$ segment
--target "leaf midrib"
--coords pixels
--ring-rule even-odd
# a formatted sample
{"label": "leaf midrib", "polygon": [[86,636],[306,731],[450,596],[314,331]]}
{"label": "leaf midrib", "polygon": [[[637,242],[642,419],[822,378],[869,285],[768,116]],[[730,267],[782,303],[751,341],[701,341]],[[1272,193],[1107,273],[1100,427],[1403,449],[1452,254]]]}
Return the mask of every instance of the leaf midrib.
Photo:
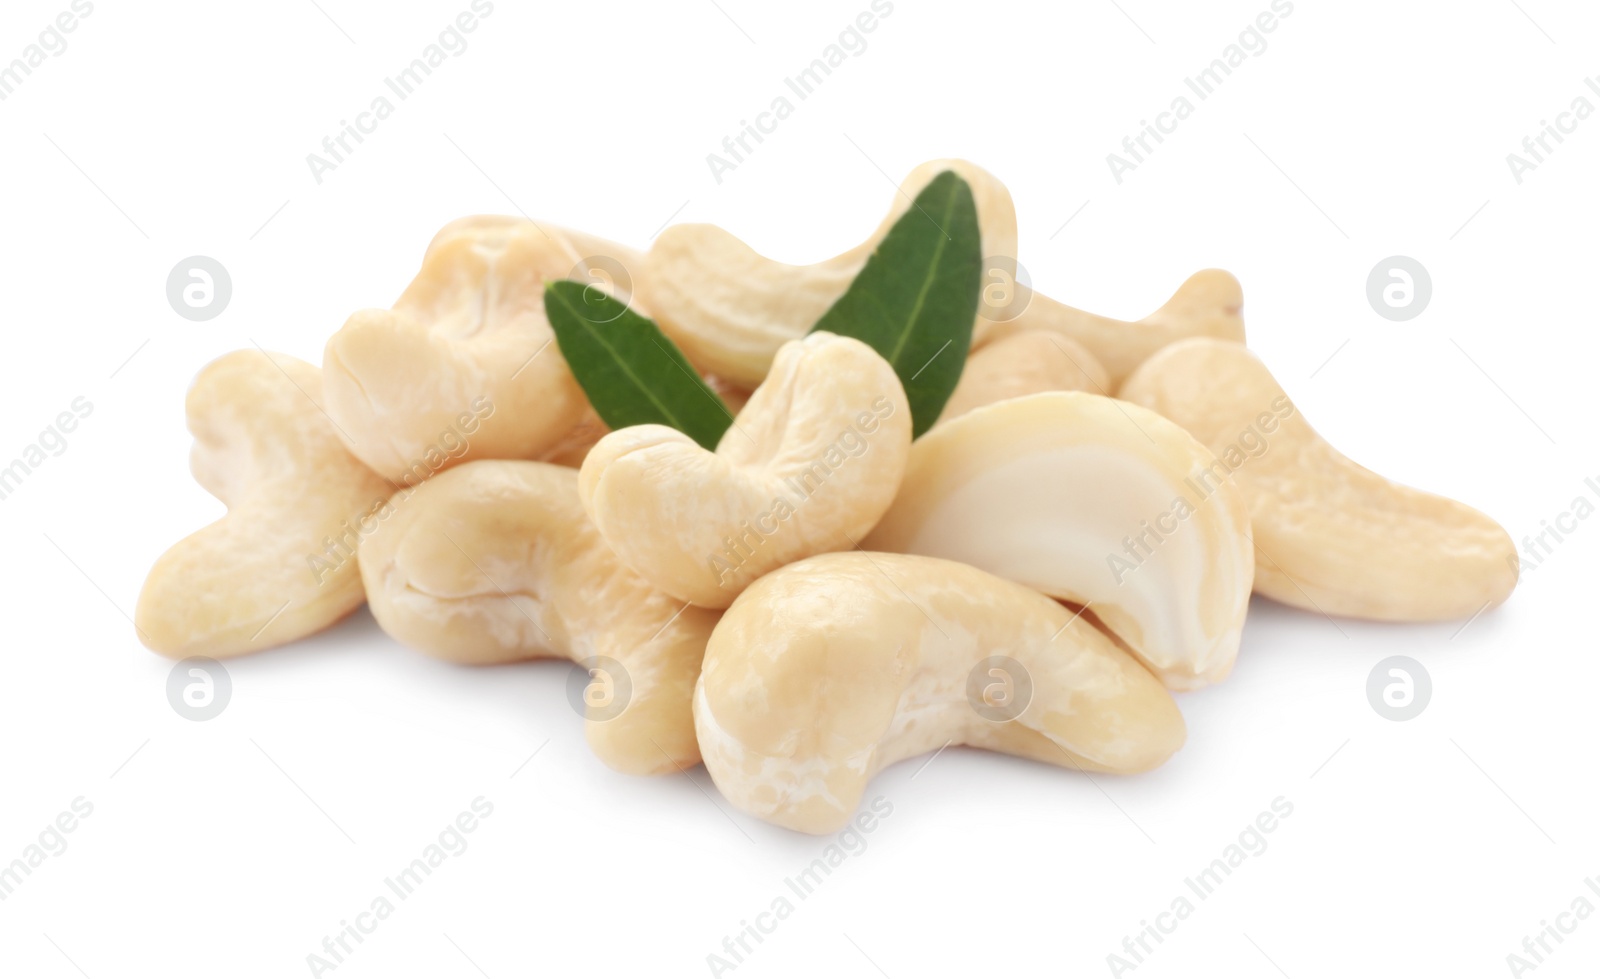
{"label": "leaf midrib", "polygon": [[[940,238],[911,312],[902,329],[889,361],[893,365],[899,366],[901,355],[925,304],[926,299],[933,285],[939,277],[937,273],[942,261],[942,257],[950,236],[943,231],[943,227],[935,221],[936,226],[940,231]],[[945,209],[942,213],[945,223],[949,223],[957,195],[957,186],[951,181]]]}
{"label": "leaf midrib", "polygon": [[654,393],[633,371],[630,366],[618,351],[591,322],[562,294],[562,290],[558,289],[552,290],[560,303],[570,311],[583,326],[585,330],[611,354],[613,360],[639,391],[680,431],[684,431],[684,423],[671,409],[657,398]]}

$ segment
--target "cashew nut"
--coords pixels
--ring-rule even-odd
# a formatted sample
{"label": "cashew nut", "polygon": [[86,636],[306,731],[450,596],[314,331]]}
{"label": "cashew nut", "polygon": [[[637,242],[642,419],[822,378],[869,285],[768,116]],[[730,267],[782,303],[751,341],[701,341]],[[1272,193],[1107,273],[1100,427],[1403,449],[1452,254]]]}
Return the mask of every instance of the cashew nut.
{"label": "cashew nut", "polygon": [[1136,322],[1124,322],[1075,309],[1034,291],[1021,312],[1010,320],[997,324],[977,346],[1026,331],[1041,330],[1073,339],[1093,353],[1109,373],[1112,383],[1107,390],[1113,390],[1141,363],[1166,345],[1199,335],[1244,343],[1245,335],[1242,315],[1243,295],[1238,279],[1224,270],[1210,269],[1193,274],[1159,310]]}
{"label": "cashew nut", "polygon": [[1027,331],[1011,335],[972,352],[968,358],[959,382],[940,416],[940,423],[959,417],[978,407],[1029,394],[1051,391],[1082,391],[1109,395],[1111,382],[1105,369],[1094,356],[1073,340],[1044,331]]}
{"label": "cashew nut", "polygon": [[771,372],[711,454],[679,431],[657,425],[634,426],[607,435],[590,452],[582,466],[579,486],[585,510],[620,560],[667,594],[706,608],[726,608],[746,585],[772,569],[813,554],[849,548],[874,525],[894,498],[910,447],[911,416],[904,391],[893,369],[881,356],[859,340],[818,332],[782,347]]}
{"label": "cashew nut", "polygon": [[1212,449],[1236,482],[1249,506],[1260,561],[1256,565],[1255,590],[1285,604],[1326,613],[1384,620],[1421,621],[1469,617],[1508,598],[1517,581],[1516,549],[1508,534],[1493,519],[1459,502],[1391,482],[1347,459],[1315,432],[1257,356],[1239,345],[1198,338],[1166,348],[1139,368],[1123,386],[1121,397],[1166,415]]}
{"label": "cashew nut", "polygon": [[315,633],[360,607],[364,597],[356,565],[356,542],[377,517],[393,488],[348,453],[321,406],[320,370],[286,355],[249,350],[230,353],[210,363],[198,375],[186,398],[187,425],[195,437],[190,466],[198,482],[229,507],[226,516],[178,542],[155,562],[139,596],[134,619],[140,638],[151,650],[176,658],[196,655],[226,657],[272,647]]}
{"label": "cashew nut", "polygon": [[574,468],[580,467],[587,454],[610,430],[592,407],[587,408],[571,429],[539,454],[536,460]]}
{"label": "cashew nut", "polygon": [[714,629],[694,696],[694,717],[707,769],[733,806],[781,826],[817,834],[838,830],[851,817],[872,775],[897,761],[951,744],[971,745],[1084,771],[1139,772],[1158,767],[1182,745],[1186,728],[1174,701],[1158,681],[1096,629],[1054,601],[1020,585],[958,563],[922,557],[854,552],[816,556],[768,574],[744,592]]}
{"label": "cashew nut", "polygon": [[1191,689],[1222,680],[1233,667],[1248,606],[1254,569],[1244,499],[1207,449],[1179,427],[1151,411],[1082,392],[1048,392],[991,404],[937,427],[914,443],[899,495],[863,548],[954,559],[1027,585],[1054,597],[1089,607],[1169,688]]}
{"label": "cashew nut", "polygon": [[[979,167],[962,160],[935,160],[917,167],[901,184],[888,215],[865,242],[833,258],[810,266],[792,266],[764,257],[723,229],[705,224],[674,225],[657,236],[646,258],[639,292],[660,326],[700,370],[717,374],[746,387],[757,386],[766,375],[780,346],[807,333],[850,285],[882,238],[909,208],[916,195],[941,172],[953,170],[971,185],[977,210],[984,255],[1010,261],[1013,274],[1017,243],[1016,218],[1010,194],[1000,181]],[[988,329],[990,321],[979,316],[974,325],[975,339]]]}
{"label": "cashew nut", "polygon": [[587,519],[578,499],[576,470],[546,463],[484,460],[463,465],[394,496],[392,515],[360,545],[362,575],[375,619],[391,637],[433,656],[456,663],[487,664],[563,656],[589,669],[592,677],[586,695],[586,734],[593,751],[610,767],[631,774],[674,772],[700,760],[691,717],[691,695],[705,646],[719,613],[682,606],[621,566]]}
{"label": "cashew nut", "polygon": [[557,348],[542,305],[545,280],[578,277],[607,279],[604,287],[626,298],[631,275],[642,260],[628,248],[584,235],[513,218],[472,217],[448,224],[427,248],[421,270],[391,310],[357,311],[326,344],[324,381],[330,415],[350,440],[350,451],[394,482],[412,485],[447,467],[475,458],[534,458],[554,445],[581,420],[588,403]]}
{"label": "cashew nut", "polygon": [[[631,290],[631,282],[627,280],[642,263],[642,256],[632,248],[577,230],[556,227],[542,222],[532,231],[537,234],[540,227],[549,236],[562,242],[581,257],[598,261],[570,271],[579,271],[586,280],[620,278],[624,280],[607,282],[606,286],[626,296]],[[529,230],[533,222],[524,216],[480,215],[458,218],[444,225],[429,242],[424,254],[425,258],[446,242],[460,235],[493,237],[496,232],[516,232]]]}

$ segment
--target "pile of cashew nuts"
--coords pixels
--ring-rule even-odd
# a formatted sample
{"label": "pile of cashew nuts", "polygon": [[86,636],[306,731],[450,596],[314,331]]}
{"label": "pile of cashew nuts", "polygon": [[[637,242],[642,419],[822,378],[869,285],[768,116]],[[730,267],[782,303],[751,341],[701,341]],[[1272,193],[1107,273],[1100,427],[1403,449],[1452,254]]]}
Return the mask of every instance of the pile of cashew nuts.
{"label": "pile of cashew nuts", "polygon": [[[565,656],[590,671],[585,727],[593,752],[616,771],[672,773],[703,761],[720,790],[738,809],[797,831],[830,833],[850,820],[874,774],[896,761],[958,743],[1088,772],[1138,773],[1163,764],[1187,738],[1173,694],[1225,680],[1233,667],[1252,593],[1323,614],[1401,621],[1465,618],[1507,598],[1517,581],[1516,549],[1501,526],[1468,506],[1393,483],[1353,463],[1319,438],[1260,360],[1245,347],[1240,284],[1226,271],[1201,271],[1150,317],[1126,323],[1080,311],[1033,292],[1002,316],[980,309],[963,375],[938,424],[915,441],[905,390],[891,365],[860,340],[809,330],[842,293],[917,192],[942,170],[955,170],[972,186],[989,263],[1015,264],[1018,226],[1009,193],[995,177],[964,161],[937,160],[912,172],[873,238],[808,268],[775,263],[713,225],[671,226],[644,253],[520,218],[467,218],[445,226],[427,248],[420,272],[391,309],[358,311],[327,343],[321,367],[252,348],[204,367],[186,398],[194,477],[228,506],[228,515],[175,544],[150,570],[135,618],[143,642],[166,656],[228,657],[286,644],[330,626],[366,602],[381,628],[402,644],[461,665]],[[663,425],[607,430],[563,359],[542,306],[546,281],[592,280],[656,321],[736,414],[714,453]]]}

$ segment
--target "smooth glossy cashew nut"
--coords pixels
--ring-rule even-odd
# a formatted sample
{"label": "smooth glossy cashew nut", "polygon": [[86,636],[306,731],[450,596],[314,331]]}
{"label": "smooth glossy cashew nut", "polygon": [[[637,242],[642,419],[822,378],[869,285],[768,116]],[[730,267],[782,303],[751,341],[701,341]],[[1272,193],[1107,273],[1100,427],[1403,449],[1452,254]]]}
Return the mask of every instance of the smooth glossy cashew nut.
{"label": "smooth glossy cashew nut", "polygon": [[1254,574],[1248,513],[1242,496],[1208,450],[1177,425],[1140,407],[1081,392],[1052,392],[1025,396],[983,407],[932,430],[914,444],[899,496],[862,547],[958,560],[1089,609],[1171,689],[1194,689],[1226,678],[1236,658]]}
{"label": "smooth glossy cashew nut", "polygon": [[527,220],[483,217],[463,219],[445,227],[430,244],[419,273],[391,310],[364,310],[353,315],[325,346],[324,381],[330,414],[351,441],[350,449],[371,467],[397,483],[413,485],[450,466],[475,458],[535,458],[561,440],[582,418],[588,403],[558,350],[544,311],[543,290],[546,280],[576,277],[605,279],[601,286],[625,298],[640,257],[626,247]]}
{"label": "smooth glossy cashew nut", "polygon": [[667,773],[699,762],[691,714],[691,696],[705,646],[718,614],[675,602],[620,565],[583,513],[578,497],[576,470],[547,463],[486,460],[465,464],[395,496],[392,516],[361,544],[361,569],[374,618],[390,636],[429,655],[461,664],[493,664],[548,657],[568,657],[591,672],[584,698],[587,737],[594,752],[611,768],[634,774]]}
{"label": "smooth glossy cashew nut", "polygon": [[892,367],[862,342],[820,331],[783,347],[770,374],[711,453],[678,431],[659,425],[638,425],[608,435],[591,450],[581,469],[580,489],[585,509],[620,559],[666,593],[707,608],[726,608],[746,585],[773,569],[813,554],[850,548],[874,525],[896,495],[910,446],[911,417],[904,391]]}
{"label": "smooth glossy cashew nut", "polygon": [[1016,397],[1050,391],[1079,391],[1108,395],[1112,390],[1107,372],[1095,357],[1073,340],[1045,331],[1025,331],[999,340],[971,353],[967,359],[961,378],[940,416],[939,422],[943,423],[986,405]]}
{"label": "smooth glossy cashew nut", "polygon": [[140,593],[134,621],[142,641],[154,651],[176,658],[197,655],[221,658],[272,647],[315,633],[360,607],[365,597],[356,565],[356,542],[376,520],[394,488],[348,453],[321,406],[320,370],[286,355],[250,350],[230,353],[210,363],[198,375],[186,398],[187,425],[195,437],[190,466],[199,484],[229,506],[227,515],[174,545],[154,564]]}
{"label": "smooth glossy cashew nut", "polygon": [[[943,171],[953,170],[971,185],[978,216],[984,256],[1014,261],[1017,247],[1016,215],[1009,192],[1001,182],[977,166],[962,160],[935,160],[917,167],[902,183],[883,222],[865,242],[833,258],[808,266],[789,265],[764,257],[722,228],[703,224],[673,225],[658,235],[646,257],[639,293],[659,324],[697,367],[751,389],[762,382],[782,344],[804,336],[845,292],[883,237],[910,207],[916,195]],[[974,337],[979,339],[991,324],[981,316],[974,323]]]}
{"label": "smooth glossy cashew nut", "polygon": [[953,744],[971,745],[1088,772],[1142,772],[1162,765],[1185,741],[1185,724],[1172,698],[1155,678],[1093,626],[1038,592],[959,563],[914,556],[854,552],[822,555],[782,568],[756,582],[731,606],[711,636],[693,708],[705,763],[717,786],[736,808],[789,828],[817,834],[838,830],[852,816],[871,777],[897,761]]}
{"label": "smooth glossy cashew nut", "polygon": [[1170,343],[1199,336],[1244,342],[1243,297],[1239,281],[1225,270],[1209,269],[1193,274],[1159,310],[1136,322],[1124,322],[1075,309],[1036,292],[1030,294],[1022,311],[1012,319],[997,324],[975,347],[1026,331],[1041,330],[1075,340],[1095,355],[1110,375],[1112,391],[1142,362]]}
{"label": "smooth glossy cashew nut", "polygon": [[1391,482],[1347,459],[1315,432],[1257,356],[1235,344],[1198,339],[1168,347],[1130,376],[1120,396],[1164,414],[1210,447],[1228,469],[1248,502],[1259,559],[1256,566],[1255,590],[1280,602],[1324,613],[1393,621],[1423,621],[1469,617],[1508,598],[1517,581],[1516,549],[1508,534],[1493,519],[1459,502]]}

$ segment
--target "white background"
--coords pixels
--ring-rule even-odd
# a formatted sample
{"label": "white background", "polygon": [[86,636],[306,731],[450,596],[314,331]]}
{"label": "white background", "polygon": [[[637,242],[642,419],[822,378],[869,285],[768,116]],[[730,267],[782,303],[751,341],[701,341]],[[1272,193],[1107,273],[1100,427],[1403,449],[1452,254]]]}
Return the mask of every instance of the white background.
{"label": "white background", "polygon": [[[811,262],[860,241],[888,207],[893,183],[925,158],[966,156],[1005,179],[1020,210],[1022,259],[1041,291],[1093,311],[1134,319],[1157,307],[1190,271],[1220,265],[1244,281],[1249,339],[1324,436],[1373,470],[1477,505],[1521,539],[1569,508],[1600,469],[1595,436],[1597,119],[1588,120],[1519,186],[1505,157],[1581,94],[1600,65],[1600,11],[1574,0],[1301,1],[1249,61],[1120,186],[1105,160],[1268,6],[1267,0],[935,3],[901,0],[847,63],[718,185],[705,160],[867,7],[867,0],[775,5],[746,0],[565,4],[502,1],[454,56],[319,185],[304,161],[467,6],[467,0],[97,3],[68,42],[0,105],[0,459],[10,460],[79,395],[94,413],[0,508],[5,641],[0,658],[0,862],[10,862],[79,795],[95,810],[0,908],[0,974],[22,977],[289,977],[478,795],[495,806],[477,833],[337,969],[337,976],[711,975],[707,960],[827,845],[732,813],[704,773],[642,780],[611,773],[591,755],[565,698],[566,663],[452,669],[397,646],[362,613],[318,638],[229,663],[235,696],[215,721],[182,720],[163,693],[170,663],[142,649],[128,620],[146,569],[167,546],[223,512],[187,475],[183,391],[204,362],[252,342],[312,360],[350,312],[397,297],[436,227],[469,212],[525,213],[643,247],[668,219],[722,223],[769,256]],[[1107,959],[1280,795],[1294,814],[1132,974],[1141,977],[1502,976],[1509,955],[1600,876],[1594,773],[1598,521],[1589,521],[1525,578],[1510,602],[1470,623],[1399,627],[1330,620],[1257,600],[1232,680],[1181,700],[1191,740],[1162,771],[1100,779],[960,748],[895,766],[872,784],[894,813],[729,976],[1110,975]],[[199,253],[230,269],[235,294],[222,317],[197,325],[174,315],[163,289],[176,262]],[[1394,724],[1368,706],[1367,673],[1391,654],[1415,656],[1433,675],[1433,702],[1417,720]],[[1432,305],[1407,324],[1380,319],[1366,302],[1368,271],[1398,253],[1431,270]],[[20,55],[68,0],[8,0],[0,10],[0,63]],[[1600,959],[1600,915],[1580,923],[1536,975],[1591,976]]]}

